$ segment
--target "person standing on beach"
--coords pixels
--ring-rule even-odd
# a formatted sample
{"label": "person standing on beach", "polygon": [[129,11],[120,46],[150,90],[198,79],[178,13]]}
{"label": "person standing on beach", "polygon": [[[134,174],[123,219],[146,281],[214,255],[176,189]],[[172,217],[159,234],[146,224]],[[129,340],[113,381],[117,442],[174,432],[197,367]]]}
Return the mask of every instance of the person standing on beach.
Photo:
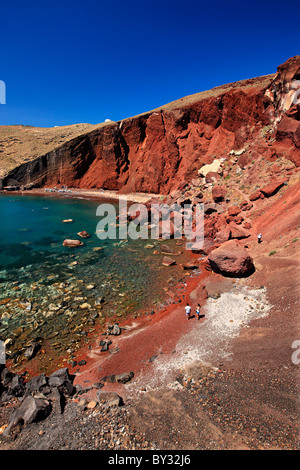
{"label": "person standing on beach", "polygon": [[201,307],[199,303],[198,304],[196,309],[197,319],[198,321],[200,318],[200,311]]}
{"label": "person standing on beach", "polygon": [[187,320],[191,319],[190,318],[191,308],[189,304],[190,303],[187,303],[185,309]]}

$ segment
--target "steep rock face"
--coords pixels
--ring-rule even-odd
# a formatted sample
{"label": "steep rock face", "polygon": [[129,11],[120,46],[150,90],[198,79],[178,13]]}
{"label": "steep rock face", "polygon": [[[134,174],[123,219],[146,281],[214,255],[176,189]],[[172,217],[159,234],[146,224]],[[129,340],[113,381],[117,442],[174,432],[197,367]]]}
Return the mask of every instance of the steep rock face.
{"label": "steep rock face", "polygon": [[285,151],[289,153],[290,158],[298,167],[300,164],[300,75],[300,56],[295,56],[277,68],[277,72],[271,84],[266,91],[265,96],[269,102],[266,111],[273,122],[273,128],[276,140],[274,147],[278,153]]}
{"label": "steep rock face", "polygon": [[168,193],[178,188],[183,181],[188,181],[195,177],[202,165],[212,163],[215,158],[226,158],[230,152],[243,150],[243,166],[247,161],[263,154],[265,159],[273,160],[284,155],[298,165],[300,164],[299,150],[300,138],[298,93],[300,86],[299,77],[300,55],[289,60],[279,67],[276,75],[247,80],[211,90],[208,94],[191,100],[179,101],[148,113],[116,123],[111,123],[68,142],[57,149],[20,166],[10,172],[3,182],[4,186],[17,182],[21,185],[32,183],[38,186],[57,186],[63,184],[70,187],[87,188],[100,188],[134,192]]}

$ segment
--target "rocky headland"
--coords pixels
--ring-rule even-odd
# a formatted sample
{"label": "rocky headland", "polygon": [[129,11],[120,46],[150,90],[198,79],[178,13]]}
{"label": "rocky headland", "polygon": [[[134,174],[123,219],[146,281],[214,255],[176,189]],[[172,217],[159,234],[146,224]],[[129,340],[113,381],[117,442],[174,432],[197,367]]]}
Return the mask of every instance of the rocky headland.
{"label": "rocky headland", "polygon": [[[300,110],[299,99],[300,55],[278,67],[276,74],[227,85],[180,100],[148,113],[116,123],[111,122],[68,141],[56,148],[8,171],[2,179],[2,187],[27,192],[63,185],[88,197],[100,197],[106,191],[110,194],[152,193],[146,207],[156,200],[169,205],[204,204],[204,245],[190,251],[190,263],[181,266],[185,282],[174,288],[174,302],[159,312],[102,326],[97,341],[78,351],[72,363],[62,360],[59,368],[50,374],[28,374],[43,353],[39,350],[18,369],[3,366],[1,374],[0,442],[3,449],[295,449],[299,446],[299,362],[297,352],[299,333],[299,211],[300,187],[298,167],[300,162]],[[160,255],[166,270],[176,261],[176,254],[161,250]],[[183,308],[187,300],[192,305],[193,317],[187,321]],[[194,314],[197,303],[201,303],[201,319],[197,320]],[[256,237],[261,232],[262,242]]]}

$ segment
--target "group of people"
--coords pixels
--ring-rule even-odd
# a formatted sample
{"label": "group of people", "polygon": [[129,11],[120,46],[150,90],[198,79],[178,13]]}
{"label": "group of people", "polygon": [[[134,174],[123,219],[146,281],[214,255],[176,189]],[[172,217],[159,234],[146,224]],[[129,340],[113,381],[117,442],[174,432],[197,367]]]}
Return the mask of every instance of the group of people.
{"label": "group of people", "polygon": [[[188,320],[191,318],[191,313],[192,309],[190,305],[188,304],[190,303],[187,303],[185,308],[186,316]],[[196,310],[197,320],[201,319],[200,318],[200,311],[201,307],[199,303],[198,304],[196,308]]]}

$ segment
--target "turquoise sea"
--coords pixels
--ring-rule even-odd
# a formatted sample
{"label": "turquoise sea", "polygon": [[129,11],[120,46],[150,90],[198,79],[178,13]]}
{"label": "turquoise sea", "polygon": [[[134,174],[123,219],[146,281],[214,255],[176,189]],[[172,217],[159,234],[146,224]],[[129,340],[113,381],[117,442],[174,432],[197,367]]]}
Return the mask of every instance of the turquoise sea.
{"label": "turquoise sea", "polygon": [[[121,320],[129,314],[136,316],[152,314],[165,305],[173,301],[169,291],[185,277],[180,264],[187,261],[188,257],[183,248],[183,242],[176,240],[108,240],[100,240],[95,233],[99,219],[96,215],[96,210],[101,201],[65,197],[6,194],[0,196],[1,241],[0,250],[0,340],[4,341],[9,340],[7,348],[10,356],[14,362],[22,361],[22,354],[29,343],[37,338],[51,349],[63,354],[67,351],[76,350],[92,333],[99,324],[105,326],[109,320]],[[163,254],[158,251],[161,243],[168,244],[176,251],[176,265],[168,267],[162,265]],[[63,246],[63,239],[80,239],[85,245],[73,248]],[[90,238],[80,238],[77,233],[85,230],[90,234]],[[71,223],[63,223],[67,219],[73,219]],[[115,204],[116,212],[119,207]]]}

